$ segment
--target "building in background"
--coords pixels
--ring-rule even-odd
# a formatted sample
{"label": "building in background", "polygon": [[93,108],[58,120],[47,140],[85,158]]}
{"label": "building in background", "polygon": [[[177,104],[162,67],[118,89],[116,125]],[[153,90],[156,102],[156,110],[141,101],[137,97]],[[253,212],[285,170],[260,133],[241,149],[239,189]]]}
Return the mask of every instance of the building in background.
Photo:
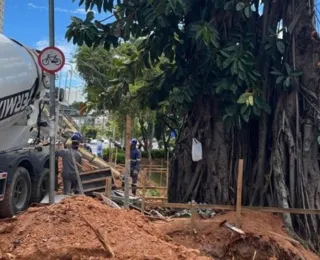
{"label": "building in background", "polygon": [[70,105],[75,102],[86,102],[87,100],[87,95],[83,93],[83,90],[79,88],[70,88],[72,89],[67,89],[65,92],[65,99]]}
{"label": "building in background", "polygon": [[5,0],[0,0],[0,33],[3,33],[3,29],[4,17],[4,6]]}

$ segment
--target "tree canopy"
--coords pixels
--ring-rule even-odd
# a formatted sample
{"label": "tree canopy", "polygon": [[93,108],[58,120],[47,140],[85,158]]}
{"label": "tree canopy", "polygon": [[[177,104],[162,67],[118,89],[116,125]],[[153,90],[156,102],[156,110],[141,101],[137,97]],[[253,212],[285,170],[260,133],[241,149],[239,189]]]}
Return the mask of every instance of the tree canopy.
{"label": "tree canopy", "polygon": [[[86,10],[95,9],[99,12],[113,13],[102,21],[94,20],[94,13],[89,11],[85,20],[73,17],[65,37],[75,44],[104,49],[115,52],[127,45],[120,42],[139,39],[135,50],[127,55],[120,74],[114,76],[113,88],[117,88],[124,95],[139,76],[149,75],[135,93],[140,103],[155,111],[162,111],[162,115],[180,115],[180,124],[178,139],[170,169],[169,200],[186,202],[192,199],[203,202],[222,203],[233,203],[235,199],[236,172],[238,159],[245,158],[244,187],[244,203],[254,205],[308,208],[320,208],[320,172],[318,159],[319,113],[319,100],[318,87],[320,80],[317,64],[320,56],[319,37],[315,31],[313,13],[315,6],[314,1],[304,0],[262,1],[196,0],[122,0],[78,0],[79,6],[85,5]],[[319,218],[313,216],[307,217],[284,214],[286,225],[304,237],[314,249],[320,249]],[[202,142],[204,158],[198,162],[192,162],[191,147],[193,137]],[[119,58],[113,57],[110,64]]]}

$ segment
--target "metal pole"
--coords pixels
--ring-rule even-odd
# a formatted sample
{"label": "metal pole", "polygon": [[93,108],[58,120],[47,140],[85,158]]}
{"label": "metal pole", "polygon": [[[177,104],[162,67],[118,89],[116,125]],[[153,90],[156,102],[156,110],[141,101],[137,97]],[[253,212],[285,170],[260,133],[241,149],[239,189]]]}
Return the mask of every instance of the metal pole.
{"label": "metal pole", "polygon": [[68,101],[69,106],[70,104],[70,97],[71,87],[73,74],[73,70],[71,70],[70,75],[71,73],[70,78],[69,86]]}
{"label": "metal pole", "polygon": [[[51,204],[55,203],[55,130],[55,104],[56,100],[55,95],[55,73],[54,73],[50,75],[50,171],[49,194],[49,204]],[[54,0],[49,0],[48,2],[49,8],[48,6],[49,14],[49,44],[52,48],[55,44],[54,23]]]}
{"label": "metal pole", "polygon": [[62,71],[60,71],[59,75],[58,92],[57,102],[56,117],[57,118],[55,124],[55,129],[56,139],[58,139],[60,142],[60,138],[57,137],[61,137],[58,135],[59,125],[60,109],[60,95],[62,75]]}

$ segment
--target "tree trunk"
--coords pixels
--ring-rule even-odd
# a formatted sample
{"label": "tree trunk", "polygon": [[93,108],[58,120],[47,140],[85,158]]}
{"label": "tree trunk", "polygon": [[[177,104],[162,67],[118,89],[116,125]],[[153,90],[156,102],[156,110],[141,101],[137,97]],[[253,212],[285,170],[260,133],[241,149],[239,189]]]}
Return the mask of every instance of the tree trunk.
{"label": "tree trunk", "polygon": [[[228,203],[229,199],[229,184],[228,180],[229,172],[229,160],[228,153],[229,145],[226,137],[226,133],[221,118],[217,114],[217,109],[213,103],[208,100],[200,100],[199,98],[198,102],[202,103],[201,108],[198,104],[190,114],[181,135],[180,139],[177,144],[176,149],[171,162],[170,173],[169,200],[172,202],[187,202],[194,199],[198,201],[216,203]],[[203,153],[203,159],[198,162],[193,162],[191,152],[192,138],[196,138],[202,143]]]}
{"label": "tree trunk", "polygon": [[[235,204],[236,172],[238,159],[243,158],[245,163],[243,200],[245,204],[265,206],[278,206],[284,208],[303,208],[320,209],[320,189],[319,148],[317,140],[320,130],[320,77],[318,64],[320,60],[320,37],[311,37],[315,30],[312,19],[313,1],[299,1],[289,0],[286,9],[286,14],[283,20],[283,26],[288,27],[289,33],[284,32],[284,38],[290,43],[283,61],[289,64],[292,70],[303,71],[303,76],[293,78],[293,88],[289,91],[275,88],[275,79],[270,77],[270,69],[274,61],[260,57],[264,62],[262,70],[264,91],[263,97],[271,106],[273,110],[270,116],[263,115],[259,124],[253,120],[244,128],[227,133],[218,110],[218,100],[214,99],[210,100],[199,97],[194,107],[189,113],[176,146],[170,169],[170,182],[168,194],[170,202],[187,202],[194,199],[199,203],[204,202],[216,204]],[[302,215],[284,214],[284,222],[289,230],[297,233],[307,241],[309,246],[316,250],[320,250],[320,220],[318,216],[312,215]],[[265,1],[265,6],[271,5],[264,10],[263,18],[266,22],[266,31],[278,21],[281,2]],[[191,154],[192,140],[195,136],[202,143],[203,151],[203,160],[193,163]]]}

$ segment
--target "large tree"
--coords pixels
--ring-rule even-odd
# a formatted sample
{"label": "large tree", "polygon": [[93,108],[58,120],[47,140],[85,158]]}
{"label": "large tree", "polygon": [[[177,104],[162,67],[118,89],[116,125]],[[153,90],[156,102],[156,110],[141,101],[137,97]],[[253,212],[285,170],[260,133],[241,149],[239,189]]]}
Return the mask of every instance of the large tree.
{"label": "large tree", "polygon": [[[89,106],[94,107],[101,111],[108,110],[110,113],[110,119],[120,136],[125,128],[125,119],[127,114],[134,118],[133,132],[132,135],[137,138],[151,159],[151,155],[152,141],[155,136],[163,139],[164,135],[166,139],[165,145],[168,143],[166,135],[163,127],[156,128],[160,125],[164,124],[167,117],[167,106],[163,105],[161,110],[157,112],[153,111],[145,105],[140,102],[141,100],[137,94],[147,83],[147,79],[152,79],[154,74],[160,71],[158,67],[147,69],[139,66],[139,57],[137,47],[140,40],[133,40],[123,44],[117,48],[112,48],[108,50],[98,47],[94,49],[83,46],[76,51],[75,58],[78,71],[87,83],[85,91],[88,95]],[[156,112],[159,116],[156,121]]]}
{"label": "large tree", "polygon": [[[79,45],[102,46],[107,49],[118,46],[121,39],[127,40],[131,37],[144,37],[140,45],[139,58],[126,66],[140,69],[142,60],[146,68],[156,65],[164,55],[168,60],[160,66],[161,70],[140,92],[141,99],[153,109],[159,109],[168,101],[172,108],[186,110],[186,116],[179,134],[174,157],[171,162],[169,200],[173,202],[186,202],[192,199],[200,202],[223,203],[234,203],[237,162],[242,157],[245,161],[244,184],[244,203],[255,205],[306,208],[320,208],[320,174],[318,157],[319,113],[319,57],[318,38],[314,26],[314,0],[262,0],[245,1],[219,0],[119,0],[116,7],[113,0],[79,0],[79,4],[88,9],[97,8],[98,12],[113,12],[114,20],[94,21],[93,12],[89,12],[86,19],[73,18],[66,34],[67,39]],[[295,215],[285,215],[286,225],[304,237],[311,247],[320,250],[319,236],[320,232],[319,218],[315,216]],[[194,136],[203,143],[204,159],[194,163],[191,158],[191,144]]]}

